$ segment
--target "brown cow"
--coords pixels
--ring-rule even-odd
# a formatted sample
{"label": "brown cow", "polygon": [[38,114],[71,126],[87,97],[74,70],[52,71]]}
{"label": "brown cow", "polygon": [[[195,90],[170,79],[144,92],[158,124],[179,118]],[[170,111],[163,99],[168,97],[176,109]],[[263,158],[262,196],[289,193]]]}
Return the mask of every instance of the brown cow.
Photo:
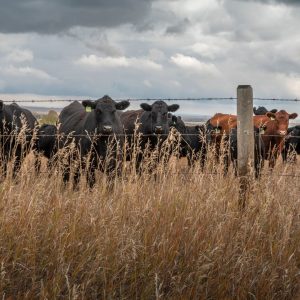
{"label": "brown cow", "polygon": [[[269,164],[272,169],[275,165],[275,162],[282,150],[284,142],[284,137],[286,136],[289,123],[289,119],[294,119],[298,117],[297,113],[289,114],[284,110],[281,110],[275,113],[268,112],[264,115],[253,116],[253,120],[255,128],[260,128],[264,127],[264,132],[262,133],[262,137],[265,147],[265,151],[266,155],[265,159],[269,159]],[[228,114],[217,113],[209,120],[207,124],[213,127],[221,127],[222,129],[220,133],[209,134],[213,136],[216,143],[216,148],[218,148],[220,144],[223,134],[229,135],[231,130],[232,129],[237,127],[237,116]]]}
{"label": "brown cow", "polygon": [[237,127],[237,116],[228,114],[216,113],[208,122],[212,127],[217,128],[221,128],[221,132],[216,132],[222,134],[224,134],[223,133],[228,135],[232,129]]}
{"label": "brown cow", "polygon": [[215,150],[215,157],[219,162],[220,157],[223,157],[224,172],[227,173],[229,162],[228,141],[228,137],[232,129],[237,127],[237,115],[231,115],[227,114],[217,113],[211,119],[207,121],[206,125],[207,131],[207,143],[213,145]]}
{"label": "brown cow", "polygon": [[255,127],[260,127],[265,124],[266,128],[262,136],[263,141],[265,146],[266,159],[269,159],[269,165],[272,169],[275,165],[275,161],[280,154],[284,145],[284,139],[287,133],[288,128],[289,124],[289,120],[297,118],[298,114],[296,113],[289,114],[285,110],[281,110],[275,113],[269,112],[265,115],[261,116],[254,116],[253,119]]}

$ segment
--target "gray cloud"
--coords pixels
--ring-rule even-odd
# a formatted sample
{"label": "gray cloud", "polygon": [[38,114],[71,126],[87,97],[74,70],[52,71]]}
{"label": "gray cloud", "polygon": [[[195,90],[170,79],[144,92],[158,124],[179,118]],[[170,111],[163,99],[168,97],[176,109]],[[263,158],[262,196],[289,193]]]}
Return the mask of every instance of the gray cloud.
{"label": "gray cloud", "polygon": [[185,18],[185,19],[174,25],[167,27],[166,32],[166,34],[179,34],[184,33],[190,24],[190,22],[188,18]]}
{"label": "gray cloud", "polygon": [[95,27],[114,27],[124,23],[137,24],[142,23],[150,8],[152,0],[83,0],[85,1],[77,0],[30,0],[26,1],[22,0],[14,0],[8,1],[4,0],[0,0],[0,32],[7,33],[34,32],[49,34],[66,30],[74,26]]}
{"label": "gray cloud", "polygon": [[100,34],[97,30],[90,32],[89,30],[85,30],[81,28],[77,28],[75,29],[71,29],[64,33],[65,35],[75,39],[83,43],[86,47],[90,49],[98,52],[105,55],[114,57],[117,56],[121,56],[122,54],[122,50],[116,46],[110,44],[110,43],[106,34],[102,32]]}
{"label": "gray cloud", "polygon": [[[300,7],[295,5],[280,5],[270,2],[266,5],[258,1],[226,0],[164,0],[142,1],[138,0],[108,1],[61,1],[35,0],[27,1],[2,4],[0,15],[0,30],[8,32],[0,35],[0,94],[39,94],[53,96],[58,95],[62,98],[78,96],[95,98],[108,94],[115,98],[124,97],[188,97],[235,96],[237,84],[251,84],[257,97],[300,97],[300,39],[298,31]],[[233,112],[218,102],[211,106],[201,102],[195,110],[191,104],[190,111],[196,114],[199,112],[207,114],[219,111]],[[29,33],[15,34],[10,32],[26,32],[30,29],[41,34]],[[9,21],[3,10],[10,13]],[[286,103],[278,108],[288,108]],[[183,103],[182,108],[187,107],[187,103]]]}

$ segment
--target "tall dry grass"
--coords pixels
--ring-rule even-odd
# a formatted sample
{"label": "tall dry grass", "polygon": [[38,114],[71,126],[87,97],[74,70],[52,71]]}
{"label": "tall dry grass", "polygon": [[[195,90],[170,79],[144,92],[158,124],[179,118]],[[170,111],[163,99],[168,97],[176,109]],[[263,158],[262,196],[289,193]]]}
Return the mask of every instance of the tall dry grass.
{"label": "tall dry grass", "polygon": [[228,175],[223,177],[220,166],[214,169],[209,164],[203,173],[198,165],[189,170],[185,161],[172,158],[170,162],[159,167],[156,176],[146,172],[138,176],[133,167],[126,167],[122,176],[109,185],[105,175],[98,173],[96,186],[91,190],[87,188],[83,176],[77,190],[73,190],[71,184],[64,186],[58,168],[35,176],[33,159],[29,157],[23,165],[18,181],[7,178],[0,184],[0,291],[3,299],[198,299],[293,299],[298,294],[300,258],[300,190],[299,178],[273,175],[282,172],[300,174],[299,165],[277,166],[273,173],[268,172],[259,180],[252,182],[252,191],[245,210],[242,214],[238,209],[238,182],[231,169]]}

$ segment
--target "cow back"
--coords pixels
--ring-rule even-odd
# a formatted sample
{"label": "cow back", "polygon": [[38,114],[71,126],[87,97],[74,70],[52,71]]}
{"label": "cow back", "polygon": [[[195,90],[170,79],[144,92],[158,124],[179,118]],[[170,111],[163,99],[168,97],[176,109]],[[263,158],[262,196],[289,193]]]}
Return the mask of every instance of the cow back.
{"label": "cow back", "polygon": [[222,128],[222,132],[220,133],[224,133],[228,135],[230,134],[231,130],[232,129],[237,127],[237,116],[228,114],[216,113],[208,122],[211,126],[216,128],[218,127]]}
{"label": "cow back", "polygon": [[77,101],[75,101],[70,104],[63,109],[60,114],[58,118],[59,126],[59,133],[70,134],[68,133],[75,132],[79,132],[81,128],[83,121],[86,117],[87,113],[82,105]]}
{"label": "cow back", "polygon": [[135,128],[135,124],[140,120],[142,113],[143,115],[143,110],[141,109],[139,110],[131,110],[121,113],[120,116],[121,122],[123,126],[125,133],[126,134],[130,134],[128,135],[134,134]]}

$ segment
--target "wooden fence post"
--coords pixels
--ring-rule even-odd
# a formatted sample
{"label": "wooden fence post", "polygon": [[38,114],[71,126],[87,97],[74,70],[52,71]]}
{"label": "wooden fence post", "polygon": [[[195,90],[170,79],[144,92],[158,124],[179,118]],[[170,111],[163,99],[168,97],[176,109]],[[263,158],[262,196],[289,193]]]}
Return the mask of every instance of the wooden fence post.
{"label": "wooden fence post", "polygon": [[254,165],[254,142],[253,119],[253,93],[251,85],[239,85],[237,89],[237,128],[238,156],[238,162],[239,190],[239,208],[244,209],[245,207],[250,185],[251,177],[251,170]]}

